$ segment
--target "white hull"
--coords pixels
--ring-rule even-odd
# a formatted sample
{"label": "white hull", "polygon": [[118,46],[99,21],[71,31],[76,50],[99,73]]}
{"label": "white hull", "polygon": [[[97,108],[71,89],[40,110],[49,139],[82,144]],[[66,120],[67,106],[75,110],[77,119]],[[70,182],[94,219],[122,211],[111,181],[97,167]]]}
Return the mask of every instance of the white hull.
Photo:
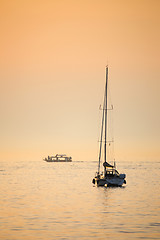
{"label": "white hull", "polygon": [[70,160],[49,160],[45,158],[44,161],[49,162],[72,162],[72,160],[68,159]]}
{"label": "white hull", "polygon": [[45,158],[44,161],[49,162],[72,162],[72,157],[68,157],[65,155],[64,154],[62,155],[57,154],[56,156],[48,156],[48,158]]}

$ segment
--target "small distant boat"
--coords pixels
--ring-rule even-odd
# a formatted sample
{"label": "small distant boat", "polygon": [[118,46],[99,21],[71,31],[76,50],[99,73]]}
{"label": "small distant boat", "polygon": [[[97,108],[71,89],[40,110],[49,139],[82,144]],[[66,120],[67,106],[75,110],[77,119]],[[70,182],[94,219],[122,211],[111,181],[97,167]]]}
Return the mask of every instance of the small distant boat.
{"label": "small distant boat", "polygon": [[54,156],[48,156],[48,158],[43,159],[44,161],[49,162],[72,162],[72,157],[68,157],[64,154],[57,154]]}
{"label": "small distant boat", "polygon": [[[112,110],[113,109],[113,105],[111,108],[108,108],[107,90],[108,86],[108,65],[106,68],[106,79],[105,92],[104,99],[102,120],[101,132],[100,147],[99,154],[98,171],[97,171],[95,176],[92,181],[92,183],[98,186],[121,186],[126,183],[126,179],[125,181],[126,175],[124,174],[119,174],[117,170],[116,171],[116,166],[115,161],[113,165],[107,162],[107,148],[108,148],[112,145],[110,144],[114,141],[108,141],[107,137],[108,131],[108,124],[107,114],[108,110]],[[100,172],[101,157],[102,149],[102,142],[104,142],[104,158],[103,166],[104,170],[103,172]],[[103,140],[103,133],[104,135],[104,141]]]}

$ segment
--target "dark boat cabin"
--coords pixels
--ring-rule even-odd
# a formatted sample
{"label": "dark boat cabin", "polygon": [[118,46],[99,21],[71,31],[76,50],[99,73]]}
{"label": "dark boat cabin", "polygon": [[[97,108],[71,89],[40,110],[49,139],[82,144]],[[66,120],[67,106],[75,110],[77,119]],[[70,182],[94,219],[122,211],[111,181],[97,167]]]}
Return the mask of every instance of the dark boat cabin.
{"label": "dark boat cabin", "polygon": [[119,175],[118,171],[115,169],[108,169],[110,170],[106,170],[105,177],[112,177],[116,175],[117,177]]}

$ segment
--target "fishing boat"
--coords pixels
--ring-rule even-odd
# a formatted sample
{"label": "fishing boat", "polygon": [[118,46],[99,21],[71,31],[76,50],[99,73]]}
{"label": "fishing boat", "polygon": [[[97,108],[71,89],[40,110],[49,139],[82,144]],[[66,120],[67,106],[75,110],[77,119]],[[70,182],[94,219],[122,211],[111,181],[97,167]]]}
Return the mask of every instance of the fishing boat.
{"label": "fishing boat", "polygon": [[54,156],[48,156],[48,158],[43,159],[44,161],[49,162],[72,162],[72,157],[68,157],[64,154],[57,154]]}
{"label": "fishing boat", "polygon": [[[98,186],[105,186],[109,187],[116,186],[121,186],[126,183],[126,179],[125,181],[126,175],[124,174],[119,174],[119,173],[116,168],[116,163],[112,164],[109,163],[107,157],[107,148],[109,148],[114,141],[110,141],[107,139],[108,135],[108,114],[108,110],[113,110],[113,106],[114,105],[108,106],[108,65],[106,68],[106,79],[105,88],[104,101],[102,111],[102,122],[101,129],[100,144],[99,153],[98,170],[96,173],[95,177],[93,178],[92,183]],[[100,170],[102,154],[102,147],[104,147],[104,155],[103,170],[101,173]],[[104,139],[103,141],[103,137],[104,135]],[[103,142],[104,144],[104,145],[102,144]]]}

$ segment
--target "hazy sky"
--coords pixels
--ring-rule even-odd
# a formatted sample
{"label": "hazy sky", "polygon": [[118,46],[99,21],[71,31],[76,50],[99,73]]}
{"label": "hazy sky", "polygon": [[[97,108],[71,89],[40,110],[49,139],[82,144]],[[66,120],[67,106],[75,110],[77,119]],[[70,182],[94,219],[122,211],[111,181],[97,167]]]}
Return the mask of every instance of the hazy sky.
{"label": "hazy sky", "polygon": [[0,0],[0,27],[1,31],[0,44],[0,110],[1,114],[0,135],[0,160],[19,159],[40,160],[49,154],[64,153],[72,156],[74,160],[96,160],[98,155],[98,141],[100,130],[100,118],[99,105],[102,104],[105,80],[105,66],[109,63],[109,75],[110,89],[114,106],[115,155],[117,160],[157,160],[160,156],[160,28],[160,0],[154,0],[34,0]]}

